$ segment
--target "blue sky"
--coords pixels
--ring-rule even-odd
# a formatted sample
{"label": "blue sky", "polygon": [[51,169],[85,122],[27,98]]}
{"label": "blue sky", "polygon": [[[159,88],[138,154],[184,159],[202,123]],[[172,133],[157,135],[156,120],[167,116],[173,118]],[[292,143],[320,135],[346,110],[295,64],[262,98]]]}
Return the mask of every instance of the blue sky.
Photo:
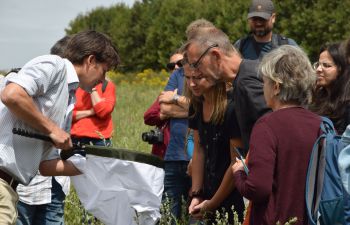
{"label": "blue sky", "polygon": [[80,14],[88,12],[97,7],[102,6],[107,7],[122,2],[132,7],[134,0],[47,0],[0,0],[0,70],[6,70],[17,67],[21,67],[29,60],[37,56],[49,53],[49,50],[54,43],[65,35],[64,29],[68,27],[70,21]]}

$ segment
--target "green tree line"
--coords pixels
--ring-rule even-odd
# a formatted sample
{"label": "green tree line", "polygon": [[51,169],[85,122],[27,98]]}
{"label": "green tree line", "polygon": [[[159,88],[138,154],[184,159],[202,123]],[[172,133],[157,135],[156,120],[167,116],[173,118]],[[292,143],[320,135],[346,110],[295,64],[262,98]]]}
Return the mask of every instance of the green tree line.
{"label": "green tree line", "polygon": [[[185,32],[187,25],[195,19],[204,18],[212,22],[219,28],[228,34],[232,42],[248,33],[247,16],[250,0],[144,0],[136,2],[130,7],[122,3],[117,4],[108,8],[97,8],[85,14],[81,14],[71,22],[66,30],[66,34],[73,34],[82,30],[93,29],[103,32],[109,35],[118,47],[123,62],[119,69],[124,72],[131,72],[140,71],[146,68],[161,69],[168,61],[169,55],[177,49],[185,40]],[[274,1],[277,16],[274,31],[294,39],[309,55],[311,60],[317,59],[319,49],[322,44],[346,39],[350,37],[350,0],[288,0]]]}

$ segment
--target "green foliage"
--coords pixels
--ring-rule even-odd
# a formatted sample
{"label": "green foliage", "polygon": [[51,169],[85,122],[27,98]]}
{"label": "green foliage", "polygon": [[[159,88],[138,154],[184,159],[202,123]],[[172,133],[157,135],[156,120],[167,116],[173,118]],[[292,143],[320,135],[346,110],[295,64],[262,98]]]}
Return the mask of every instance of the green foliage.
{"label": "green foliage", "polygon": [[313,62],[318,57],[320,46],[328,42],[334,42],[343,40],[349,38],[350,34],[350,24],[346,21],[350,14],[350,1],[335,1],[321,0],[305,1],[300,0],[296,1],[279,1],[276,5],[278,16],[276,23],[276,28],[282,33],[287,36],[292,37],[296,40],[298,44],[302,46],[306,52],[308,52],[311,59]]}
{"label": "green foliage", "polygon": [[[66,31],[69,35],[81,30],[94,29],[107,33],[118,47],[122,60],[120,71],[141,71],[147,68],[160,69],[167,63],[169,57],[185,40],[185,31],[188,24],[195,19],[204,18],[210,21],[227,33],[233,42],[248,33],[247,18],[247,13],[250,1],[244,0],[237,0],[233,2],[229,0],[137,0],[131,8],[121,2],[109,8],[98,8],[84,15],[80,15],[72,21]],[[312,60],[316,59],[320,46],[325,43],[342,40],[348,38],[350,34],[350,24],[347,20],[350,14],[350,1],[343,1],[313,0],[309,1],[297,0],[286,0],[282,1],[274,1],[277,14],[275,26],[275,31],[293,39],[306,50]]]}

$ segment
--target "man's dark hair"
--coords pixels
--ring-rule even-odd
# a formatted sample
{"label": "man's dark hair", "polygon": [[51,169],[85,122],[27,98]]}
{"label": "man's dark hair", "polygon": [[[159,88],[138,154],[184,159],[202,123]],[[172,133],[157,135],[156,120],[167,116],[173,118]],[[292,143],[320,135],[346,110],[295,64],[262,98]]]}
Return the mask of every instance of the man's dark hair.
{"label": "man's dark hair", "polygon": [[102,33],[95,31],[91,30],[89,31],[83,31],[73,35],[71,39],[68,43],[64,53],[63,57],[68,59],[74,64],[82,64],[85,58],[91,55],[95,56],[97,61],[100,62],[107,63],[109,68],[116,68],[119,63],[120,63],[120,59],[116,48],[113,44],[110,38],[106,35]]}
{"label": "man's dark hair", "polygon": [[72,37],[68,35],[66,36],[65,36],[59,40],[54,44],[50,50],[50,54],[57,55],[63,57],[65,49],[66,49],[68,43],[71,38]]}

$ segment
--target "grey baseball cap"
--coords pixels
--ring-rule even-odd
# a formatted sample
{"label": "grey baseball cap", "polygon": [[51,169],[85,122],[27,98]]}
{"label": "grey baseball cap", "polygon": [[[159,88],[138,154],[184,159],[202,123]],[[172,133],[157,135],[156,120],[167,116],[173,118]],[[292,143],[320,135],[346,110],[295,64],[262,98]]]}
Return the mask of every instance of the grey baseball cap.
{"label": "grey baseball cap", "polygon": [[254,17],[260,17],[267,20],[270,19],[271,16],[274,12],[274,6],[272,1],[270,0],[253,0],[249,8],[248,17],[248,19]]}

